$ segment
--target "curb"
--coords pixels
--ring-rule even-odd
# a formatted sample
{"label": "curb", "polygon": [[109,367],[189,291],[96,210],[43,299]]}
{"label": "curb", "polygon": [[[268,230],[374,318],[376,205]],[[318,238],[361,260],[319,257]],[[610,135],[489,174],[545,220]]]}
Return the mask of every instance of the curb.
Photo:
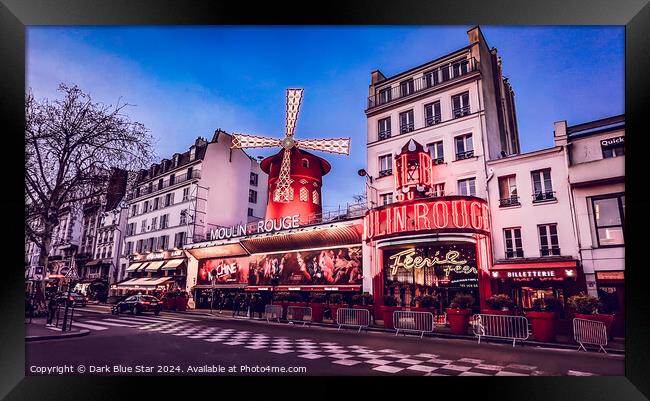
{"label": "curb", "polygon": [[25,342],[35,341],[48,340],[66,338],[70,338],[86,336],[90,333],[90,330],[83,329],[73,333],[60,334],[56,334],[39,336],[25,336]]}
{"label": "curb", "polygon": [[[530,340],[527,340],[516,344],[562,350],[576,350],[577,345],[572,344],[539,342]],[[463,340],[475,342],[476,336],[464,336],[438,332],[434,332],[433,334],[425,333],[424,337],[433,338],[450,339]],[[228,320],[232,320],[265,321],[265,319],[254,318],[238,319],[232,319],[228,316],[215,315],[203,312],[185,311],[187,312],[167,311],[176,314],[197,315]],[[371,326],[364,329],[366,331],[395,334],[395,330],[391,330],[384,328]],[[495,343],[512,344],[511,340],[503,340],[496,338],[482,338],[482,343]],[[305,327],[312,326],[334,328],[339,327],[335,324],[322,323],[314,322],[308,322]],[[619,355],[625,355],[625,350],[609,348],[605,348],[608,354]],[[288,321],[281,321],[286,323]]]}

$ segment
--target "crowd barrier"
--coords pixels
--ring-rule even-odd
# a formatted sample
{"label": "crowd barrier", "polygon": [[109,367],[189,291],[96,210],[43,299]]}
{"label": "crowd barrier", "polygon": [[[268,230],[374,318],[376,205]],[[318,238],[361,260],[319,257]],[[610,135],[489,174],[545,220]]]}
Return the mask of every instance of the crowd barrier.
{"label": "crowd barrier", "polygon": [[281,305],[266,305],[265,308],[265,315],[267,322],[270,322],[270,320],[275,320],[279,323],[282,316],[283,310],[283,309]]}
{"label": "crowd barrier", "polygon": [[398,335],[400,331],[420,332],[420,338],[422,338],[425,332],[433,332],[434,328],[434,315],[430,312],[406,311],[393,311],[393,324],[396,331],[396,335]]}
{"label": "crowd barrier", "polygon": [[601,349],[605,353],[607,353],[604,348],[607,344],[608,338],[605,324],[602,322],[592,320],[577,318],[573,318],[573,325],[574,339],[579,345],[578,350],[582,349],[588,351],[584,345],[584,344],[595,345],[599,346],[598,353]]}
{"label": "crowd barrier", "polygon": [[481,337],[487,337],[508,339],[512,339],[514,348],[516,340],[524,341],[529,338],[530,333],[528,327],[528,321],[525,317],[521,316],[481,314],[474,315],[472,327],[474,333],[478,338],[478,343],[480,343]]}
{"label": "crowd barrier", "polygon": [[370,315],[369,311],[365,309],[345,308],[338,308],[336,316],[336,320],[339,326],[338,328],[339,330],[344,326],[349,327],[353,327],[357,328],[359,333],[363,327],[367,328],[370,323]]}
{"label": "crowd barrier", "polygon": [[287,319],[291,324],[298,323],[302,323],[303,327],[307,322],[312,322],[312,307],[288,306],[287,311]]}

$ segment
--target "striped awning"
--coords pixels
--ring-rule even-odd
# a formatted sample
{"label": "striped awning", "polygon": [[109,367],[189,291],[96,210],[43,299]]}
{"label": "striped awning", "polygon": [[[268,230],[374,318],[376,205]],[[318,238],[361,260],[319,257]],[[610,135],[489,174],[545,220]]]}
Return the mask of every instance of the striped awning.
{"label": "striped awning", "polygon": [[162,270],[174,270],[183,263],[185,262],[185,259],[173,259],[169,260],[163,265]]}
{"label": "striped awning", "polygon": [[128,268],[127,267],[126,272],[134,272],[136,271],[141,267],[142,263],[141,262],[139,263],[134,263],[130,264]]}
{"label": "striped awning", "polygon": [[150,262],[146,268],[143,270],[146,272],[155,272],[159,270],[165,262],[166,261],[156,261],[154,262]]}
{"label": "striped awning", "polygon": [[145,271],[145,270],[149,264],[149,262],[144,262],[137,270],[138,272],[142,272]]}

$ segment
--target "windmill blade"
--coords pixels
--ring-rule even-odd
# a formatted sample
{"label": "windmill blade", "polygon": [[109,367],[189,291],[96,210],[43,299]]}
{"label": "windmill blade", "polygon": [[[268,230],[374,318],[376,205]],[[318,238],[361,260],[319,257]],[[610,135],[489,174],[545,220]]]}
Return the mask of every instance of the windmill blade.
{"label": "windmill blade", "polygon": [[275,190],[273,196],[273,201],[278,202],[285,203],[293,200],[293,188],[290,186],[293,181],[290,176],[291,153],[291,149],[285,149],[284,152],[279,175]]}
{"label": "windmill blade", "polygon": [[300,148],[316,150],[333,153],[349,155],[350,147],[350,138],[335,138],[333,139],[312,139],[302,140],[296,141],[296,146]]}
{"label": "windmill blade", "polygon": [[286,129],[285,137],[293,137],[295,128],[302,99],[303,95],[304,89],[300,88],[293,88],[287,89]]}
{"label": "windmill blade", "polygon": [[258,136],[243,134],[233,134],[233,136],[231,148],[252,148],[275,147],[280,147],[282,142],[278,139]]}

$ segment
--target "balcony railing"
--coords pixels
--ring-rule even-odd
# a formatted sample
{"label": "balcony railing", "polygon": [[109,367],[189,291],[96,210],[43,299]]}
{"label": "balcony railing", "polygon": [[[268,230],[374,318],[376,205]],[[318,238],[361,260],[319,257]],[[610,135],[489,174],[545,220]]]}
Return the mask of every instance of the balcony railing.
{"label": "balcony railing", "polygon": [[549,201],[556,200],[555,193],[555,191],[547,191],[543,192],[537,192],[532,195],[533,197],[533,203],[536,203]]}
{"label": "balcony railing", "polygon": [[392,169],[388,169],[386,170],[380,170],[379,173],[379,177],[383,177],[392,175]]}
{"label": "balcony railing", "polygon": [[391,138],[391,131],[389,130],[385,130],[387,131],[382,131],[378,133],[378,140],[383,140]]}
{"label": "balcony railing", "polygon": [[438,124],[442,121],[441,119],[441,115],[433,115],[435,116],[430,116],[425,119],[426,126],[431,126],[437,124]]}
{"label": "balcony railing", "polygon": [[560,248],[558,247],[547,247],[545,248],[540,248],[540,255],[543,256],[560,256]]}
{"label": "balcony railing", "polygon": [[519,198],[518,196],[511,196],[507,198],[503,198],[499,200],[500,205],[498,206],[503,207],[515,206],[520,205]]}
{"label": "balcony railing", "polygon": [[436,165],[444,163],[444,157],[439,157],[437,158],[433,158],[432,161],[433,164]]}
{"label": "balcony railing", "polygon": [[410,123],[400,125],[400,134],[408,133],[409,132],[414,131],[414,123],[412,122]]}
{"label": "balcony railing", "polygon": [[524,257],[524,253],[523,250],[519,249],[520,250],[507,250],[506,253],[506,258],[522,258]]}
{"label": "balcony railing", "polygon": [[446,70],[445,73],[438,75],[438,79],[431,79],[431,77],[427,72],[423,77],[413,80],[412,90],[410,85],[408,85],[408,90],[404,90],[404,86],[400,84],[399,86],[379,90],[373,95],[368,98],[368,109],[376,107],[380,105],[387,104],[402,98],[445,84],[477,70],[478,64],[474,58],[461,58],[438,67],[434,70],[437,75],[438,71]]}
{"label": "balcony railing", "polygon": [[169,180],[171,179],[164,180],[162,186],[155,184],[150,188],[148,187],[140,188],[139,192],[133,191],[127,195],[127,201],[146,195],[158,192],[175,185],[181,183],[194,179],[201,178],[201,170],[195,170],[189,174],[185,173],[174,177],[174,180]]}
{"label": "balcony railing", "polygon": [[456,160],[462,160],[473,157],[474,155],[474,151],[472,150],[470,150],[468,151],[456,153]]}
{"label": "balcony railing", "polygon": [[453,114],[454,118],[459,118],[470,114],[470,106],[468,105],[455,109],[453,109]]}

